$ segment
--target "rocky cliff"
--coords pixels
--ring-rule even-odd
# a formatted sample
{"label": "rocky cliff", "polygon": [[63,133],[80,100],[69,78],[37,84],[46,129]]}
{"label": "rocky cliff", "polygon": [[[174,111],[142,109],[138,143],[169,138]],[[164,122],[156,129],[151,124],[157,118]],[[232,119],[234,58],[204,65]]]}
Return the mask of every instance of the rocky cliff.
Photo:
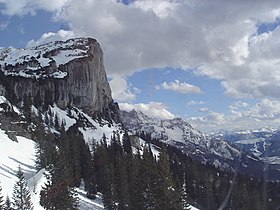
{"label": "rocky cliff", "polygon": [[25,97],[30,97],[34,104],[49,104],[56,103],[59,107],[64,108],[67,106],[74,106],[82,109],[88,113],[93,115],[106,113],[110,115],[112,109],[117,109],[113,101],[103,62],[103,54],[100,45],[95,39],[89,38],[77,38],[64,41],[56,41],[33,47],[24,49],[16,49],[12,48],[0,49],[0,93],[10,100],[16,103],[23,101]]}

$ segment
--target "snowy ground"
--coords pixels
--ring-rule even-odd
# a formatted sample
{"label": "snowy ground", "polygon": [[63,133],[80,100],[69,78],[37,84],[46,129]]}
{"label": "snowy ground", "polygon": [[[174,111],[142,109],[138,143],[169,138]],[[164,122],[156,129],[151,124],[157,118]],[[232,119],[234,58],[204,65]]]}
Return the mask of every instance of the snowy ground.
{"label": "snowy ground", "polygon": [[[29,139],[23,137],[17,136],[18,142],[13,141],[6,136],[5,131],[0,129],[0,180],[2,188],[2,193],[4,197],[8,196],[12,199],[13,186],[17,180],[16,173],[19,166],[20,166],[28,182],[28,187],[31,194],[31,198],[34,205],[34,210],[43,210],[44,208],[39,205],[40,197],[40,191],[46,180],[44,174],[44,170],[41,170],[37,173],[34,166],[35,164],[35,145],[33,141]],[[80,189],[77,189],[78,196],[80,203],[79,210],[99,210],[104,209],[101,195],[97,195],[97,199],[93,200],[86,198],[84,190]]]}
{"label": "snowy ground", "polygon": [[[40,192],[46,180],[44,174],[44,170],[37,172],[35,168],[35,142],[24,137],[18,136],[17,137],[18,142],[10,140],[5,131],[0,129],[0,183],[3,189],[2,193],[4,197],[8,196],[12,199],[13,186],[17,180],[16,173],[19,166],[20,166],[28,182],[28,186],[34,206],[34,210],[43,210],[44,208],[39,204],[40,198]],[[105,134],[109,142],[113,132],[120,130],[118,125],[110,125],[105,123],[102,125],[93,120],[86,114],[82,113],[91,124],[92,126],[80,129],[84,136],[85,141],[88,142],[93,138],[98,141],[102,138],[103,134]],[[86,193],[81,186],[77,191],[79,202],[79,210],[101,210],[105,208],[102,201],[102,195],[98,194],[96,200],[91,200],[86,197]],[[64,120],[66,124],[66,130],[76,122],[75,116],[68,116],[67,112],[58,108],[59,107],[54,106],[51,111],[57,114],[60,120]],[[152,152],[158,159],[159,153],[159,148],[152,146]],[[145,143],[142,139],[139,139],[140,148],[144,147]],[[192,206],[191,206],[190,210],[199,210]],[[119,135],[122,137],[123,133]]]}

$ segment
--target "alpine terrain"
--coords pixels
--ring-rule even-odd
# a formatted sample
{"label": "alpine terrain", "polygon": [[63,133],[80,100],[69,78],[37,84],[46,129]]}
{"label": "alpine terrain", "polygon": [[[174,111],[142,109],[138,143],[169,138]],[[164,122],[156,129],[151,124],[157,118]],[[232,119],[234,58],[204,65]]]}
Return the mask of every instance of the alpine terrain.
{"label": "alpine terrain", "polygon": [[0,209],[16,209],[27,210],[54,209],[63,210],[67,209],[152,210],[209,209],[279,209],[280,172],[278,132],[264,133],[252,133],[248,136],[228,135],[222,134],[210,136],[198,131],[182,119],[163,120],[152,118],[136,110],[128,112],[120,110],[117,103],[113,101],[104,65],[102,49],[94,38],[77,38],[64,41],[55,41],[24,49],[0,48]]}

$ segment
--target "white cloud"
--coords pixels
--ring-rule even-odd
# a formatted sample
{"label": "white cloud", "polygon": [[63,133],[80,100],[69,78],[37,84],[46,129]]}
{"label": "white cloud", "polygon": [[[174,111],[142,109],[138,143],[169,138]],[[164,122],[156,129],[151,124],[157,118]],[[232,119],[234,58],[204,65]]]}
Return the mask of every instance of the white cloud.
{"label": "white cloud", "polygon": [[245,108],[249,106],[249,104],[245,102],[239,101],[238,101],[233,104],[229,106],[229,109],[233,111],[234,110],[239,110],[241,108]]}
{"label": "white cloud", "polygon": [[280,3],[276,1],[244,1],[240,0],[232,1],[217,0],[209,1],[175,0],[140,0],[134,1],[127,6],[116,0],[87,0],[82,3],[78,0],[39,0],[35,1],[29,0],[0,0],[3,6],[1,12],[10,15],[22,15],[30,13],[34,13],[38,10],[44,10],[53,12],[56,20],[68,23],[74,34],[81,36],[93,36],[101,43],[105,56],[106,67],[109,74],[130,75],[137,71],[153,67],[164,67],[168,66],[185,69],[196,68],[196,73],[202,75],[221,80],[227,94],[237,97],[270,98],[280,98],[278,91],[280,87],[280,60],[279,56],[280,50],[280,26],[270,33],[256,34],[258,23],[275,21],[280,15]]}
{"label": "white cloud", "polygon": [[[242,129],[250,129],[270,127],[276,128],[280,128],[280,102],[275,100],[263,99],[260,102],[250,107],[247,103],[241,102],[236,103],[231,110],[231,114],[227,115],[220,113],[209,111],[205,116],[199,117],[192,117],[186,120],[196,127],[206,132],[210,132],[216,130],[227,129],[225,130]],[[240,108],[247,108],[244,110],[240,110]]]}
{"label": "white cloud", "polygon": [[186,104],[189,106],[198,105],[202,105],[206,103],[203,101],[198,101],[192,100]]}
{"label": "white cloud", "polygon": [[136,104],[123,103],[119,103],[119,106],[121,110],[129,111],[134,110],[132,109],[138,110],[149,116],[154,118],[165,119],[171,119],[175,117],[177,117],[172,113],[171,113],[163,103],[159,102],[150,102],[146,104],[142,103]]}
{"label": "white cloud", "polygon": [[[117,79],[113,80],[113,91],[115,96],[123,100],[133,100],[136,94],[130,86],[123,79],[137,71],[153,67],[163,67],[170,66],[175,68],[194,69],[196,74],[220,80],[226,94],[236,97],[255,98],[261,99],[259,105],[252,107],[234,107],[232,115],[227,116],[217,113],[208,113],[209,117],[201,118],[201,122],[207,122],[206,127],[210,119],[222,122],[233,127],[246,125],[255,126],[260,125],[260,121],[270,124],[277,124],[278,108],[280,96],[279,92],[280,86],[280,26],[273,31],[257,34],[257,24],[265,22],[273,22],[280,17],[280,3],[276,1],[245,1],[241,0],[229,1],[219,0],[203,1],[181,0],[138,0],[128,5],[124,5],[114,0],[87,0],[82,3],[78,0],[40,0],[36,1],[28,0],[0,0],[2,4],[1,12],[10,15],[34,14],[39,9],[53,12],[56,20],[68,23],[74,36],[93,36],[100,42],[104,52],[106,69],[110,75],[122,75]],[[165,83],[165,87],[175,89],[176,83]],[[237,119],[241,121],[235,126]],[[177,88],[184,85],[177,84]]]}
{"label": "white cloud", "polygon": [[[82,3],[76,0],[69,0],[57,17],[69,23],[73,32],[95,37],[100,41],[105,53],[106,65],[109,73],[129,75],[136,71],[152,67],[163,67],[167,66],[180,67],[186,69],[200,66],[197,73],[221,80],[227,94],[242,97],[266,98],[264,97],[280,98],[278,92],[280,81],[280,60],[277,56],[280,48],[278,29],[265,38],[259,39],[265,35],[256,35],[257,23],[261,22],[274,21],[280,14],[280,4],[275,1],[257,1],[253,3],[249,1],[244,2],[240,0],[230,2],[221,0],[205,1],[153,0],[135,1],[127,6],[112,0],[89,0]],[[266,74],[269,69],[270,74]]]}
{"label": "white cloud", "polygon": [[53,41],[59,41],[66,40],[77,36],[71,31],[61,30],[60,29],[57,33],[49,32],[42,35],[37,41],[33,40],[29,41],[26,46],[29,47],[31,47],[37,45],[42,44]]}
{"label": "white cloud", "polygon": [[183,82],[178,81],[180,80],[175,80],[175,82],[171,82],[169,83],[165,82],[160,85],[161,86],[156,86],[156,89],[160,90],[158,89],[172,90],[172,91],[184,94],[196,93],[201,93],[201,91],[199,87]]}
{"label": "white cloud", "polygon": [[20,15],[20,16],[28,14],[35,15],[37,10],[44,10],[52,12],[55,11],[59,11],[65,5],[68,0],[35,0],[37,1],[31,0],[0,0],[0,4],[4,5],[0,10],[1,13],[11,16],[14,15]]}
{"label": "white cloud", "polygon": [[109,82],[112,90],[112,95],[114,100],[118,102],[122,102],[131,101],[135,100],[137,94],[140,93],[140,90],[134,87],[131,87],[131,85],[127,83],[126,79],[118,76],[114,76]]}
{"label": "white cloud", "polygon": [[209,109],[205,107],[201,107],[203,108],[198,108],[197,111],[199,112],[203,112],[204,113],[209,111]]}

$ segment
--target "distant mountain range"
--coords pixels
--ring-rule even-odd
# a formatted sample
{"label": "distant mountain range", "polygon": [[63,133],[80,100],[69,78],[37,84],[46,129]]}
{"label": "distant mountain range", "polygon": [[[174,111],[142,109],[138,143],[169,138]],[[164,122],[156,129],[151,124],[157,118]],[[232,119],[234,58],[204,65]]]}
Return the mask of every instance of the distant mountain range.
{"label": "distant mountain range", "polygon": [[125,128],[134,133],[141,131],[152,135],[151,137],[176,147],[196,160],[205,164],[211,164],[222,169],[234,171],[238,171],[247,175],[256,177],[261,179],[264,174],[263,171],[268,163],[269,174],[268,178],[272,180],[280,180],[280,142],[278,136],[280,136],[280,132],[273,130],[247,131],[217,133],[212,135],[207,135],[197,130],[184,120],[180,118],[162,120],[149,117],[141,112],[139,111],[133,110],[129,112],[125,111],[121,111],[121,119]]}

